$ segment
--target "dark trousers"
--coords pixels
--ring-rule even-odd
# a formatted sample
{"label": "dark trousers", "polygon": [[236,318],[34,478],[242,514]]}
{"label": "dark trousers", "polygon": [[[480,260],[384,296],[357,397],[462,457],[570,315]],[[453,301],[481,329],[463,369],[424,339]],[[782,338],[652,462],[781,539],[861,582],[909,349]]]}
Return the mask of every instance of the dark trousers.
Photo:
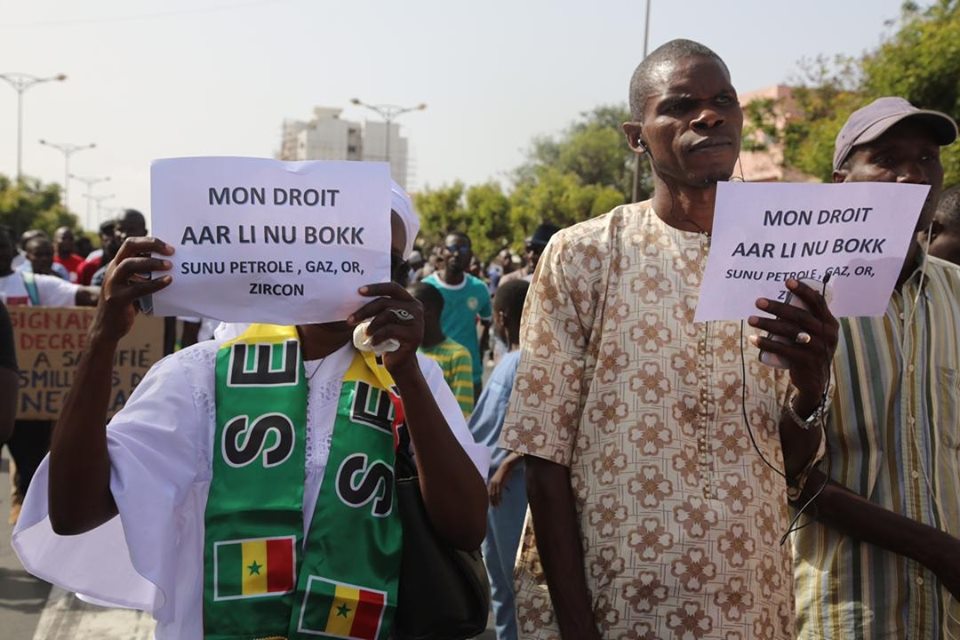
{"label": "dark trousers", "polygon": [[53,422],[48,420],[16,420],[12,437],[6,442],[12,458],[16,465],[16,473],[14,479],[15,497],[21,503],[39,465],[49,450]]}

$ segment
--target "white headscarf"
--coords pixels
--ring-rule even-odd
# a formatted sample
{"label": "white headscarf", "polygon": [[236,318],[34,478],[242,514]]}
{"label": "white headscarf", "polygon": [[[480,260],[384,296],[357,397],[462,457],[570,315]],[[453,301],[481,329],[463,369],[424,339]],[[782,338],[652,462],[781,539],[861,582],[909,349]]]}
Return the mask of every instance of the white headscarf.
{"label": "white headscarf", "polygon": [[403,188],[399,186],[396,182],[391,180],[391,209],[399,215],[403,222],[406,232],[406,243],[403,255],[404,259],[409,258],[413,250],[415,240],[420,228],[419,216],[414,208],[412,201],[410,197]]}

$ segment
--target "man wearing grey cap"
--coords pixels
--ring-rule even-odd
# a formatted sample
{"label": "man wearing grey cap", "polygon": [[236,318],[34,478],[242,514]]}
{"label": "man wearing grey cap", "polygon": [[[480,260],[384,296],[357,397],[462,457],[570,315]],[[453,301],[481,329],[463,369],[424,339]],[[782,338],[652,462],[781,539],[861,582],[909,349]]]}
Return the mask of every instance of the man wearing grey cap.
{"label": "man wearing grey cap", "polygon": [[[815,505],[818,522],[800,529],[794,536],[797,624],[800,639],[945,639],[960,638],[960,508],[960,275],[959,267],[927,255],[923,244],[912,243],[884,317],[842,318],[833,371],[837,385],[827,427],[829,485],[820,471],[810,477],[801,504],[822,488]],[[902,98],[886,96],[853,113],[837,137],[833,166],[835,182],[893,182],[931,185],[916,227],[926,238],[944,180],[939,148],[957,139],[957,124],[943,113],[918,109]],[[862,497],[851,502],[849,491]],[[841,496],[847,506],[838,510]]]}

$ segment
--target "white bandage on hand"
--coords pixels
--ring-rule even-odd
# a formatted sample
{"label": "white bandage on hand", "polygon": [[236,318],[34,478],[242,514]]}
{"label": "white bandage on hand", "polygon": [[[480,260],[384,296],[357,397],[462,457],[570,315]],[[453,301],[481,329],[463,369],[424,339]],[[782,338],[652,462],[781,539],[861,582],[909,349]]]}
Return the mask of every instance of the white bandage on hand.
{"label": "white bandage on hand", "polygon": [[373,320],[365,320],[356,326],[353,335],[353,342],[356,349],[360,351],[373,352],[378,355],[388,352],[392,352],[398,350],[400,346],[399,341],[391,337],[377,345],[372,345],[372,339],[367,333],[367,329]]}

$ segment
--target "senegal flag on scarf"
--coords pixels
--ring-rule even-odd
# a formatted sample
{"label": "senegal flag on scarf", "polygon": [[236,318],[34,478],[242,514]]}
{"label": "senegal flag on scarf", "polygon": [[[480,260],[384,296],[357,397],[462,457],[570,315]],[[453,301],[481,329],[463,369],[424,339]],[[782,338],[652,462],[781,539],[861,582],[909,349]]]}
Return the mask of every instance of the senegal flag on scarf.
{"label": "senegal flag on scarf", "polygon": [[214,552],[215,574],[215,599],[219,600],[265,596],[290,592],[294,589],[295,563],[295,536],[216,542]]}
{"label": "senegal flag on scarf", "polygon": [[254,324],[243,336],[220,347],[216,367],[216,415],[211,480],[205,513],[203,626],[205,640],[246,640],[268,638],[303,640],[320,637],[354,640],[387,640],[390,636],[397,599],[402,543],[402,526],[395,507],[394,424],[401,414],[391,378],[380,364],[355,352],[342,382],[327,462],[305,541],[303,512],[307,430],[306,410],[308,390],[296,328]]}
{"label": "senegal flag on scarf", "polygon": [[[298,630],[305,633],[363,640],[375,640],[378,636],[382,623],[386,599],[386,592],[336,582],[312,575],[308,583],[306,601],[301,613]],[[331,602],[329,608],[317,604]]]}

